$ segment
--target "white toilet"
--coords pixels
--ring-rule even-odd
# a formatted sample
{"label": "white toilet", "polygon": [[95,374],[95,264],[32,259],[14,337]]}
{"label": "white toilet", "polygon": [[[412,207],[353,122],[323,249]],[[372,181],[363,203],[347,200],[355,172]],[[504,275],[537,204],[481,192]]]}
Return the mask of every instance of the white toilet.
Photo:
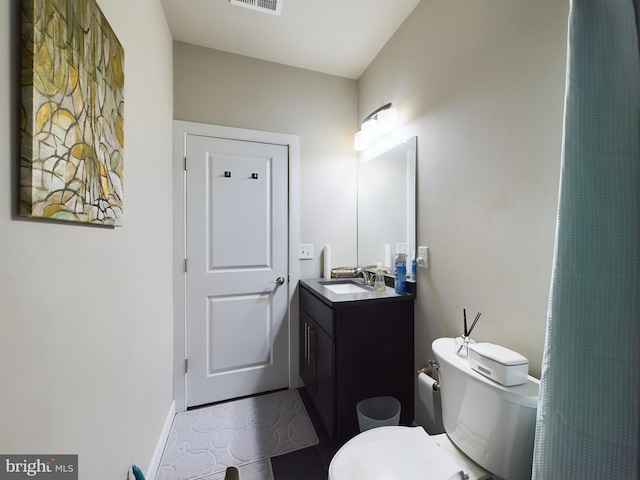
{"label": "white toilet", "polygon": [[472,370],[467,359],[454,354],[454,338],[440,338],[432,343],[433,352],[440,366],[439,377],[444,434],[430,435],[421,427],[387,426],[368,430],[351,439],[336,453],[329,466],[329,480],[461,480],[502,479],[511,480],[530,479],[532,462],[539,381],[529,375],[523,385],[506,387]]}

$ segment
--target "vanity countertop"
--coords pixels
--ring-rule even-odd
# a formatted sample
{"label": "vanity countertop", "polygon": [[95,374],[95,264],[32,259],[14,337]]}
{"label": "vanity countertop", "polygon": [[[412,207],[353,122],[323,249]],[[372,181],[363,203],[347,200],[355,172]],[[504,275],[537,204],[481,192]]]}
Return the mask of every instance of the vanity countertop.
{"label": "vanity countertop", "polygon": [[[385,291],[375,291],[373,286],[368,286],[364,284],[361,278],[324,279],[320,278],[318,279],[310,279],[300,280],[300,284],[325,303],[331,305],[358,302],[365,302],[370,303],[404,301],[416,299],[413,293],[397,294],[393,288],[385,285]],[[328,284],[340,284],[342,283],[348,283],[356,285],[367,290],[362,292],[340,293],[335,293],[325,286]],[[413,286],[408,284],[408,290]]]}

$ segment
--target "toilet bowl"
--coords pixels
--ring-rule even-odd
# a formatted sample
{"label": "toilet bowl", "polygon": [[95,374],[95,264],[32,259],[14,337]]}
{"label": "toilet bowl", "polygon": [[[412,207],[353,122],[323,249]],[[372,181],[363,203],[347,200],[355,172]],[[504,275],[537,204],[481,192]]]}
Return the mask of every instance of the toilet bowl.
{"label": "toilet bowl", "polygon": [[365,431],[345,443],[332,459],[329,469],[329,480],[464,480],[506,479],[511,480],[530,479],[539,384],[538,380],[529,376],[524,384],[507,387],[481,375],[470,367],[468,359],[456,356],[454,339],[443,338],[433,341],[432,348],[439,365],[439,378],[444,434],[430,435],[421,427],[390,426],[380,427]]}

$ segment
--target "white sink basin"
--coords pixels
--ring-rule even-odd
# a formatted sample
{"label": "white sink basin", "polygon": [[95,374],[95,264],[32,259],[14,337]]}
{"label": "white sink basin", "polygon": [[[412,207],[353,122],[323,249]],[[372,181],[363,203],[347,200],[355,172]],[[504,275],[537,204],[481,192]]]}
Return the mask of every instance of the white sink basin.
{"label": "white sink basin", "polygon": [[370,290],[358,285],[351,283],[329,283],[322,286],[337,294],[349,294],[366,292],[370,292]]}

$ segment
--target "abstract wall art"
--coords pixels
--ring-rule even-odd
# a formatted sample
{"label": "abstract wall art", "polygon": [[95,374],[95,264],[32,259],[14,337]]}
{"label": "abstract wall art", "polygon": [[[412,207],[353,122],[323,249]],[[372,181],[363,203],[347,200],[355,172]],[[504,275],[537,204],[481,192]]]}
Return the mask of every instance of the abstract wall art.
{"label": "abstract wall art", "polygon": [[123,225],[124,117],[124,50],[95,0],[23,0],[22,7],[21,148],[20,171],[20,214],[29,217],[117,226]]}

